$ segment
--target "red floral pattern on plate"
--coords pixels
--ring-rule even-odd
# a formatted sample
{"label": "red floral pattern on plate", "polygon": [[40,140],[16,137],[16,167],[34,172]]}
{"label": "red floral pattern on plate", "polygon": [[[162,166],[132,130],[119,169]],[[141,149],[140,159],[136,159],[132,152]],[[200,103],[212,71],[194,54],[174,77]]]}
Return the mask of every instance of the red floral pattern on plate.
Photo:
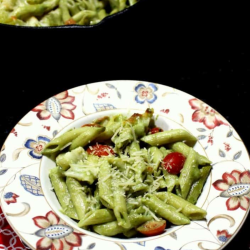
{"label": "red floral pattern on plate", "polygon": [[[250,171],[246,171],[242,172],[238,170],[234,170],[230,173],[225,172],[222,176],[222,179],[217,180],[212,184],[214,188],[220,191],[224,191],[228,190],[229,187],[235,184],[239,184],[242,183],[246,184],[250,184]],[[233,196],[227,199],[226,204],[228,210],[235,210],[239,208],[245,210],[248,208],[249,204],[249,198],[246,194],[241,196]]]}
{"label": "red floral pattern on plate", "polygon": [[9,205],[11,203],[15,203],[17,202],[17,198],[19,197],[18,195],[12,192],[8,192],[4,194],[4,201]]}
{"label": "red floral pattern on plate", "polygon": [[68,95],[68,91],[65,91],[61,93],[54,96],[43,102],[31,110],[34,112],[38,112],[37,117],[41,120],[46,120],[50,118],[52,116],[54,119],[59,120],[61,116],[67,119],[74,119],[74,114],[72,111],[77,107],[73,103],[76,97]]}
{"label": "red floral pattern on plate", "polygon": [[217,231],[217,236],[220,241],[224,243],[233,235],[229,234],[227,230],[220,230],[222,231],[218,230]]}
{"label": "red floral pattern on plate", "polygon": [[223,125],[228,125],[228,124],[223,118],[220,114],[203,102],[195,98],[189,100],[189,103],[191,107],[191,108],[195,110],[193,114],[192,115],[192,121],[197,122],[203,123],[208,129],[213,129],[216,127],[225,124]]}
{"label": "red floral pattern on plate", "polygon": [[[41,238],[41,239],[37,241],[36,246],[37,250],[50,250],[48,249],[55,250],[72,250],[73,248],[74,247],[81,246],[82,242],[82,240],[80,236],[84,234],[74,231],[70,234],[66,236],[63,238],[55,239],[49,238],[45,236]],[[53,211],[49,211],[45,216],[37,216],[33,218],[34,224],[40,228],[45,229],[51,226],[56,225],[62,225],[62,224],[66,225],[64,221],[59,218]]]}

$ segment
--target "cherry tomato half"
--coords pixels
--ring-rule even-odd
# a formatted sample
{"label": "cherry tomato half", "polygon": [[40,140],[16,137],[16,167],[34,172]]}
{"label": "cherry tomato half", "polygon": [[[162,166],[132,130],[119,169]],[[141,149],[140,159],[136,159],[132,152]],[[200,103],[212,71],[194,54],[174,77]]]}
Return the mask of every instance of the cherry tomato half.
{"label": "cherry tomato half", "polygon": [[166,222],[165,220],[161,220],[159,221],[148,221],[143,224],[139,227],[137,229],[139,232],[147,236],[152,236],[160,234],[165,230],[166,226]]}
{"label": "cherry tomato half", "polygon": [[162,129],[158,127],[155,127],[150,129],[148,134],[154,134],[159,132],[163,132],[163,130]]}
{"label": "cherry tomato half", "polygon": [[162,166],[171,174],[179,174],[181,170],[182,169],[186,159],[186,157],[182,154],[178,152],[172,152],[165,157],[162,162]]}
{"label": "cherry tomato half", "polygon": [[115,154],[115,153],[112,148],[113,147],[111,147],[107,145],[96,144],[92,146],[90,146],[88,147],[87,152],[88,154],[92,154],[100,157],[101,156],[108,156],[110,154]]}

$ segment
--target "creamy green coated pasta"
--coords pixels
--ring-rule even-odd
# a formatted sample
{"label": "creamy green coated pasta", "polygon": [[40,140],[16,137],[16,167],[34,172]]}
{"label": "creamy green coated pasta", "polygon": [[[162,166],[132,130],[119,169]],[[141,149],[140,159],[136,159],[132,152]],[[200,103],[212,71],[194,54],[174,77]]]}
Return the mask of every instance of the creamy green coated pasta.
{"label": "creamy green coated pasta", "polygon": [[19,26],[40,27],[72,25],[84,25],[88,26],[97,24],[105,18],[121,11],[137,3],[140,0],[0,0],[0,23],[5,24]]}
{"label": "creamy green coated pasta", "polygon": [[[103,117],[88,124],[83,124],[81,128],[75,128],[50,141],[42,152],[45,157],[49,157],[56,152],[55,165],[50,174],[51,182],[63,212],[70,208],[71,213],[66,214],[77,222],[79,227],[104,236],[129,238],[142,236],[139,229],[144,223],[149,222],[155,223],[163,221],[167,221],[167,226],[162,233],[171,226],[188,225],[193,220],[206,220],[207,211],[196,205],[211,170],[210,160],[196,151],[194,148],[197,138],[184,129],[172,129],[152,134],[152,130],[155,126],[154,109],[147,108],[143,114],[135,113],[130,116],[119,114]],[[183,154],[185,161],[180,173],[172,174],[164,166],[163,162],[166,157],[174,152]],[[58,185],[63,186],[61,190]]]}

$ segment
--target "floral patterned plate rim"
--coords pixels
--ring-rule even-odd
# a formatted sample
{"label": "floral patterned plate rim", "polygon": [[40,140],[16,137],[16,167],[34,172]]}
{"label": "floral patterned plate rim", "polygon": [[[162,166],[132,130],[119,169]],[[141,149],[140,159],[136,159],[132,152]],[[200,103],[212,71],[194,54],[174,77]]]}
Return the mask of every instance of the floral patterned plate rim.
{"label": "floral patterned plate rim", "polygon": [[[183,249],[223,249],[237,233],[243,224],[249,212],[250,186],[250,166],[249,155],[244,143],[235,130],[225,118],[214,109],[196,97],[175,88],[151,82],[132,80],[114,80],[87,84],[66,90],[54,96],[50,97],[27,113],[16,125],[8,136],[1,149],[0,162],[0,178],[1,206],[5,216],[11,226],[20,237],[31,249],[72,250],[94,249],[95,250],[108,248],[125,250],[142,249],[166,250]],[[207,183],[205,202],[201,205],[208,213],[205,221],[194,221],[162,237],[150,240],[131,242],[114,242],[93,237],[85,234],[67,225],[49,206],[43,194],[39,172],[39,168],[42,157],[41,151],[48,142],[61,130],[73,121],[87,115],[102,111],[118,109],[135,109],[144,110],[149,107],[154,108],[155,113],[173,121],[188,129],[191,133],[197,137],[199,143],[208,157],[212,162],[212,170]],[[58,227],[64,234],[59,238],[53,238],[47,233],[48,228]],[[69,234],[65,229],[69,227]]]}

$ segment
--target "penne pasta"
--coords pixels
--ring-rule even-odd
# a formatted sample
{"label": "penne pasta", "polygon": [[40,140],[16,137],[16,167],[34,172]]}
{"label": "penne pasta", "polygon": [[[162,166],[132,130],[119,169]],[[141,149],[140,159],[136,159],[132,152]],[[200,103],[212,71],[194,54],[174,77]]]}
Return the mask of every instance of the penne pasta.
{"label": "penne pasta", "polygon": [[50,178],[52,186],[53,187],[60,204],[62,208],[61,211],[63,213],[71,218],[79,220],[77,219],[79,219],[73,203],[71,197],[71,196],[68,190],[65,179],[63,177],[59,171],[60,170],[56,167],[50,171]]}
{"label": "penne pasta", "polygon": [[202,219],[206,216],[207,212],[203,209],[200,208],[196,206],[184,199],[170,192],[158,192],[160,193],[156,193],[156,196],[161,199],[164,203],[168,204],[174,207],[187,217],[192,220],[197,220]]}
{"label": "penne pasta", "polygon": [[178,212],[176,208],[174,206],[166,204],[155,195],[150,195],[149,198],[144,198],[142,202],[153,212],[157,215],[165,219],[175,225],[182,225],[189,224],[190,222],[190,220],[185,215],[180,212]]}
{"label": "penne pasta", "polygon": [[86,194],[83,190],[83,188],[80,182],[74,178],[70,177],[67,177],[66,179],[66,183],[71,199],[76,211],[79,220],[81,220],[85,215],[87,211],[88,207],[87,195]]}
{"label": "penne pasta", "polygon": [[143,141],[148,144],[152,146],[160,146],[172,143],[182,141],[180,142],[184,142],[188,145],[192,147],[194,146],[197,141],[197,139],[192,135],[190,133],[183,129],[171,129],[171,130],[160,132],[153,134],[147,135],[141,138],[141,141]]}
{"label": "penne pasta", "polygon": [[0,3],[0,23],[18,26],[41,27],[63,26],[70,25],[84,25],[88,26],[97,24],[105,18],[128,8],[138,2],[140,0],[101,0],[97,1],[89,0],[29,0],[25,1],[21,0],[20,1],[12,0],[2,0]]}
{"label": "penne pasta", "polygon": [[[50,171],[51,182],[64,213],[77,221],[79,227],[103,235],[110,237],[119,235],[127,238],[141,236],[144,223],[164,225],[159,233],[163,233],[166,225],[173,225],[177,226],[190,224],[191,220],[206,220],[206,211],[196,205],[208,177],[211,167],[209,159],[195,151],[193,147],[196,141],[195,137],[185,130],[177,129],[160,132],[160,129],[155,129],[153,119],[154,109],[148,109],[142,114],[136,113],[129,117],[119,114],[110,117],[106,116],[94,121],[90,124],[85,124],[80,128],[76,128],[66,132],[48,143],[42,154],[47,157],[53,154],[57,153],[55,160],[56,167]],[[175,167],[171,162],[165,162],[170,155],[180,155],[183,162],[179,172],[172,172]]]}
{"label": "penne pasta", "polygon": [[[170,147],[173,151],[182,153],[183,155],[187,157],[189,153],[190,149],[190,147],[183,142],[177,142],[172,144],[171,143]],[[204,165],[211,164],[211,161],[206,157],[196,152],[197,156],[197,160],[199,165]]]}
{"label": "penne pasta", "polygon": [[101,209],[93,210],[88,213],[78,222],[78,226],[81,227],[92,225],[104,224],[105,223],[111,222],[116,220],[116,218],[112,210],[104,208]]}

